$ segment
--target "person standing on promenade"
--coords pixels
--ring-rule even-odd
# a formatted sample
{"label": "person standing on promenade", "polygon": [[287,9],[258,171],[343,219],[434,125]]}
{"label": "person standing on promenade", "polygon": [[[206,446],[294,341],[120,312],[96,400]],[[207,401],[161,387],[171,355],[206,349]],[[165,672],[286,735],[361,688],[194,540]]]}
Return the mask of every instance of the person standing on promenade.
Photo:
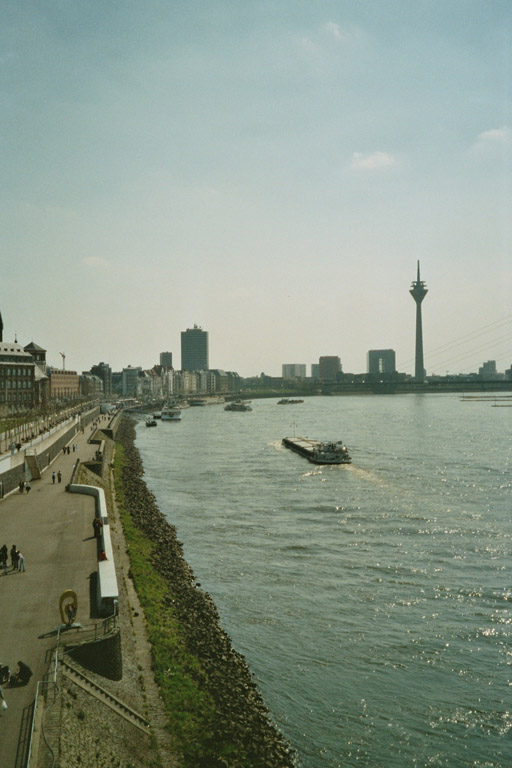
{"label": "person standing on promenade", "polygon": [[19,482],[19,492],[22,493],[23,493],[25,483],[24,482],[22,478]]}
{"label": "person standing on promenade", "polygon": [[18,557],[18,571],[21,572],[25,572],[25,560],[23,555],[18,549],[17,553]]}
{"label": "person standing on promenade", "polygon": [[12,570],[15,570],[17,566],[17,548],[15,544],[13,544],[10,551],[11,561]]}
{"label": "person standing on promenade", "polygon": [[8,550],[7,546],[5,544],[1,547],[0,552],[0,564],[3,570],[5,576],[6,574],[7,576],[7,568]]}
{"label": "person standing on promenade", "polygon": [[58,482],[60,485],[62,478],[62,474],[60,470],[59,470],[57,474]]}
{"label": "person standing on promenade", "polygon": [[53,470],[52,477],[52,483],[55,484],[56,476],[55,470],[54,472]]}

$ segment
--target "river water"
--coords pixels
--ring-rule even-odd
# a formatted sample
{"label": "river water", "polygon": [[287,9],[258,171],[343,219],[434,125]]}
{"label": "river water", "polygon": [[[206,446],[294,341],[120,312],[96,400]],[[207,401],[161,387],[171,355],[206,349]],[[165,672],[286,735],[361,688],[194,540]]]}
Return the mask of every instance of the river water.
{"label": "river water", "polygon": [[[146,482],[183,543],[185,555],[203,589],[211,594],[236,649],[245,655],[276,723],[295,748],[303,768],[430,766],[508,768],[512,763],[512,590],[511,575],[512,525],[512,408],[492,407],[492,402],[462,400],[458,395],[424,395],[308,398],[300,405],[277,405],[277,399],[253,401],[251,413],[226,412],[221,405],[185,409],[181,422],[159,423],[156,430],[137,425],[137,443],[144,465]],[[351,466],[318,467],[280,445],[282,437],[292,435],[344,440],[354,460]]]}

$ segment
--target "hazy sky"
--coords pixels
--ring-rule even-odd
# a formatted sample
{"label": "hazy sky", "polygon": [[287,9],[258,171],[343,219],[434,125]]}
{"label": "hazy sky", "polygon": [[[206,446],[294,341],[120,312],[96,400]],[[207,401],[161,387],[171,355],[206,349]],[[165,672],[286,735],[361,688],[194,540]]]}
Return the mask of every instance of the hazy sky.
{"label": "hazy sky", "polygon": [[399,370],[413,373],[415,305],[408,292],[419,260],[429,292],[422,305],[426,372],[475,371],[485,360],[496,359],[500,371],[512,364],[512,116],[511,112],[512,4],[509,0],[142,0],[3,0],[0,7],[1,115],[0,305],[5,340],[34,341],[48,350],[48,363],[60,366],[63,351],[67,368],[81,371],[102,360],[117,370],[129,364],[150,367],[163,351],[173,351],[175,367],[180,368],[180,332],[196,323],[209,332],[210,366],[250,374],[281,375],[281,363],[313,363],[322,355],[339,355],[344,371],[364,372],[367,349],[395,348]]}

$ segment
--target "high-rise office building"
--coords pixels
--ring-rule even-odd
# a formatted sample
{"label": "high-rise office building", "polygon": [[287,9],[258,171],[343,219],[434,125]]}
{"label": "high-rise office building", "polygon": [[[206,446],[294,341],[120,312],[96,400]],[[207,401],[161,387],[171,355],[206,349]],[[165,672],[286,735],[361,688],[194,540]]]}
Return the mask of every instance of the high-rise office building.
{"label": "high-rise office building", "polygon": [[191,329],[181,332],[181,370],[186,371],[197,371],[209,369],[208,343],[208,332],[203,331],[199,326],[196,325]]}
{"label": "high-rise office building", "polygon": [[372,375],[393,374],[396,372],[396,361],[395,350],[391,349],[384,350],[370,350],[367,354],[367,372]]}
{"label": "high-rise office building", "polygon": [[479,378],[494,380],[500,379],[504,378],[504,375],[497,372],[496,361],[494,360],[490,360],[482,364],[478,371]]}
{"label": "high-rise office building", "polygon": [[428,291],[426,287],[426,283],[420,279],[420,263],[418,259],[417,266],[417,278],[411,285],[410,293],[416,303],[416,337],[415,360],[415,380],[418,382],[424,382],[425,378],[425,373],[423,355],[422,317],[421,304]]}
{"label": "high-rise office building", "polygon": [[340,359],[338,356],[324,356],[319,358],[319,376],[321,379],[336,380],[338,373],[342,372],[342,367]]}
{"label": "high-rise office building", "polygon": [[103,362],[99,362],[101,363],[91,366],[90,373],[100,378],[103,383],[103,391],[105,395],[112,395],[112,370],[110,366]]}
{"label": "high-rise office building", "polygon": [[142,368],[129,365],[129,366],[123,369],[122,374],[122,395],[135,396],[137,393],[137,384],[139,376],[142,372]]}
{"label": "high-rise office building", "polygon": [[167,368],[171,369],[172,367],[172,353],[170,352],[161,352],[160,355],[160,365]]}
{"label": "high-rise office building", "polygon": [[282,379],[306,378],[306,364],[282,364]]}

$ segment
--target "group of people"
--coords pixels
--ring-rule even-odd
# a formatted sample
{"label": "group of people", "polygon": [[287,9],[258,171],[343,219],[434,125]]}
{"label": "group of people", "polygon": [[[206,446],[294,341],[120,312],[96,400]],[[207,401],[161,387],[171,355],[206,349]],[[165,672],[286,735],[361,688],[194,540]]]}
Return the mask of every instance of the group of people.
{"label": "group of people", "polygon": [[[11,563],[12,571],[25,571],[25,560],[23,555],[19,549],[13,544],[10,551]],[[8,565],[7,566],[8,556],[8,550],[7,545],[4,544],[0,549],[0,567],[2,568],[4,575],[7,575]]]}
{"label": "group of people", "polygon": [[8,665],[0,664],[0,683],[7,683],[12,686],[19,685],[24,685],[28,683],[33,673],[29,666],[22,661],[18,661],[18,667],[12,675]]}
{"label": "group of people", "polygon": [[54,470],[52,473],[52,482],[54,485],[57,478],[59,484],[61,483],[62,479],[62,474],[60,470],[56,473]]}
{"label": "group of people", "polygon": [[19,482],[19,491],[22,495],[25,490],[27,494],[31,491],[31,486],[29,481],[24,481],[22,478]]}
{"label": "group of people", "polygon": [[8,709],[8,707],[1,685],[1,683],[7,684],[12,687],[22,685],[26,685],[29,681],[33,674],[33,673],[29,666],[22,661],[18,661],[18,665],[16,671],[12,675],[8,665],[0,664],[0,713]]}

